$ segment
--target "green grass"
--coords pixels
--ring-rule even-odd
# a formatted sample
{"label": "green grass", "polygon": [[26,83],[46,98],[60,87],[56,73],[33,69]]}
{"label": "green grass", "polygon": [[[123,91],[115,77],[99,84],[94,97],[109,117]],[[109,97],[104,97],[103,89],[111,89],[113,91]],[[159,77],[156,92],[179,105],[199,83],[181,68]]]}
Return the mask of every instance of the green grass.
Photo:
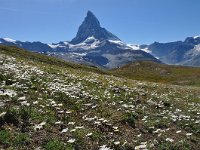
{"label": "green grass", "polygon": [[57,139],[52,139],[48,141],[44,146],[45,149],[48,150],[73,150],[73,147],[69,144],[67,145]]}
{"label": "green grass", "polygon": [[3,145],[8,145],[11,138],[11,136],[9,132],[10,131],[4,130],[0,130],[0,144]]}
{"label": "green grass", "polygon": [[23,59],[31,61],[38,62],[42,63],[44,65],[46,64],[58,67],[69,68],[80,70],[88,71],[90,72],[94,72],[102,74],[106,74],[108,73],[104,70],[99,69],[94,66],[89,66],[67,62],[57,58],[51,57],[44,55],[36,53],[35,53],[12,46],[8,46],[0,45],[0,52],[15,57],[19,59]]}
{"label": "green grass", "polygon": [[[64,61],[63,60],[31,52],[19,48],[13,47],[0,45],[0,52],[13,56],[19,59],[23,59],[36,62],[39,62],[45,65],[46,64],[53,66],[64,68],[75,69],[79,70],[92,72],[102,74],[112,75],[122,77],[128,78],[141,81],[148,81],[153,82],[168,83],[178,85],[199,86],[200,86],[200,68],[190,67],[177,66],[160,64],[152,62],[144,61],[131,63],[122,67],[108,71],[97,68],[93,66],[87,66]],[[2,74],[1,76],[0,74],[0,81],[3,77]],[[7,81],[8,83],[9,85],[9,81]]]}
{"label": "green grass", "polygon": [[136,62],[120,67],[121,68],[111,70],[112,73],[120,77],[124,77],[136,80],[144,81],[157,82],[164,83],[168,83],[178,85],[198,86],[200,86],[200,68],[190,67],[176,66],[161,64],[156,63],[152,62],[145,62],[140,61],[142,62]]}
{"label": "green grass", "polygon": [[[1,67],[0,84],[1,89],[7,91],[11,90],[17,94],[13,97],[0,92],[0,115],[0,149],[34,149],[39,147],[42,149],[64,149],[99,149],[101,145],[114,149],[133,149],[142,142],[147,142],[148,147],[153,142],[154,147],[148,149],[192,149],[197,150],[199,147],[200,133],[199,131],[200,127],[198,122],[199,118],[200,109],[199,105],[200,99],[199,95],[200,91],[199,87],[183,86],[173,86],[177,81],[181,81],[183,76],[188,77],[187,68],[185,70],[185,74],[178,75],[175,68],[172,76],[181,78],[174,80],[166,79],[164,71],[158,71],[160,69],[155,69],[155,64],[148,70],[149,74],[148,78],[154,79],[152,69],[157,70],[156,77],[159,82],[172,84],[167,84],[153,83],[144,81],[150,79],[144,77],[148,75],[143,73],[140,81],[129,79],[127,74],[122,70],[123,74],[116,73],[119,70],[109,71],[103,71],[93,67],[75,64],[64,62],[58,59],[29,52],[13,47],[4,47],[4,51],[0,48]],[[171,138],[175,141],[171,143],[166,142],[166,138]],[[129,66],[126,71],[130,68],[134,68],[130,71],[130,76],[135,68]],[[76,139],[71,144],[68,139]],[[174,116],[181,119],[172,120]],[[185,145],[181,145],[180,141],[184,141]],[[159,129],[162,130],[157,133],[154,132]],[[115,146],[116,141],[121,143]],[[165,76],[159,80],[160,75]],[[69,129],[63,133],[63,129]],[[188,132],[191,136],[185,136]],[[171,73],[173,69],[167,71]],[[138,73],[134,76],[138,77]],[[37,129],[38,125],[41,129]],[[175,133],[180,130],[180,133]],[[143,65],[142,71],[145,67]],[[26,103],[30,105],[23,105]]]}

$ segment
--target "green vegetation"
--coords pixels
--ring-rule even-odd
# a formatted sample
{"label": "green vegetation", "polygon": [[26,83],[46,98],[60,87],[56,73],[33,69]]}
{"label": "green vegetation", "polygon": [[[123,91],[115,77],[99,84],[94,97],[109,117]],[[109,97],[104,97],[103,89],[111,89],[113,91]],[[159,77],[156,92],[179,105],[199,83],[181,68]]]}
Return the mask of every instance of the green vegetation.
{"label": "green vegetation", "polygon": [[18,119],[17,113],[15,109],[8,109],[4,117],[3,118],[4,122],[10,124],[16,125],[17,126],[19,122]]}
{"label": "green vegetation", "polygon": [[178,85],[179,85],[200,86],[200,68],[190,67],[174,66],[170,65],[160,64],[152,62],[145,62],[140,61],[142,62],[136,62],[129,64],[117,69],[113,69],[112,72],[113,74],[118,76],[120,77],[124,77],[136,80],[144,81],[157,82],[164,83],[168,83]]}
{"label": "green vegetation", "polygon": [[[0,141],[0,149],[30,149],[65,150],[78,149],[82,150],[95,149],[122,149],[126,150],[139,149],[150,149],[154,150],[167,149],[191,149],[198,150],[200,145],[200,88],[185,85],[180,87],[180,82],[186,79],[190,81],[196,81],[188,85],[193,85],[198,86],[199,79],[195,77],[195,74],[189,73],[185,70],[195,70],[198,74],[198,68],[186,68],[180,69],[178,74],[177,67],[173,69],[164,65],[153,64],[148,73],[144,74],[144,66],[140,71],[139,67],[129,67],[119,73],[119,70],[105,71],[92,67],[64,62],[58,59],[29,52],[13,47],[0,46]],[[158,71],[155,66],[156,65],[164,67],[169,73],[167,78],[165,71]],[[133,76],[132,75],[136,68],[138,68],[138,72]],[[157,70],[154,77],[153,75],[152,68]],[[191,80],[187,79],[191,74]],[[143,80],[152,81],[157,82],[147,82]],[[133,68],[133,70],[127,70],[129,68]],[[133,80],[131,79],[137,79],[142,81]],[[158,77],[163,75],[163,78]],[[124,73],[130,71],[130,73]],[[173,84],[179,84],[178,86]]]}
{"label": "green vegetation", "polygon": [[57,139],[52,139],[48,141],[44,146],[45,149],[50,150],[73,150],[73,148],[70,144],[66,145],[66,144],[62,142]]}
{"label": "green vegetation", "polygon": [[28,135],[27,135],[24,133],[13,133],[10,131],[3,129],[4,130],[0,130],[0,145],[4,147],[5,148],[12,147],[21,148],[25,148],[29,143],[29,139]]}
{"label": "green vegetation", "polygon": [[88,66],[84,65],[76,64],[69,62],[67,62],[57,58],[47,56],[40,54],[35,53],[24,50],[16,47],[0,45],[0,52],[15,57],[19,59],[25,59],[30,61],[39,62],[43,64],[44,65],[46,64],[58,67],[62,67],[71,68],[79,70],[89,71],[90,72],[94,72],[102,74],[107,74],[107,72],[99,69],[93,66]]}
{"label": "green vegetation", "polygon": [[138,115],[134,113],[128,113],[126,114],[125,115],[123,120],[121,120],[125,123],[128,123],[131,127],[135,128],[136,124],[136,120],[138,119]]}
{"label": "green vegetation", "polygon": [[0,130],[0,143],[1,145],[5,145],[5,146],[9,144],[11,138],[10,135],[9,131],[5,130]]}

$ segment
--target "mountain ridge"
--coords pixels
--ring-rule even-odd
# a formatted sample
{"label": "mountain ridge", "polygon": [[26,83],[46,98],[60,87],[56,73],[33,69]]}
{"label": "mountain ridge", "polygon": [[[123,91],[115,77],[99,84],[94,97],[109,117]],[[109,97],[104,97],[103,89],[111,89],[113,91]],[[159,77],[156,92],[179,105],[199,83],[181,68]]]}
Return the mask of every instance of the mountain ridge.
{"label": "mountain ridge", "polygon": [[92,37],[92,36],[97,39],[101,41],[102,40],[121,40],[116,36],[112,34],[112,33],[108,31],[104,28],[102,28],[99,21],[94,14],[90,11],[89,12],[88,10],[87,15],[82,23],[79,28],[77,33],[76,37],[72,39],[70,43],[75,44],[81,43],[82,42],[88,38],[88,37]]}
{"label": "mountain ridge", "polygon": [[190,66],[200,66],[200,63],[198,63],[191,65],[189,62],[193,63],[193,59],[195,54],[195,57],[200,56],[200,51],[196,51],[194,50],[200,43],[200,36],[196,36],[194,37],[188,37],[184,40],[183,41],[179,41],[164,43],[155,42],[149,45],[144,46],[144,48],[148,49],[150,52],[154,57],[158,57],[161,61],[167,64],[183,65]]}
{"label": "mountain ridge", "polygon": [[135,45],[127,44],[122,41],[115,35],[103,28],[100,23],[96,16],[89,10],[84,20],[80,26],[76,35],[71,41],[65,41],[57,43],[50,44],[46,44],[41,42],[24,42],[8,38],[4,38],[0,39],[0,44],[15,46],[39,53],[57,57],[67,61],[70,61],[82,64],[95,65],[95,66],[110,69],[119,67],[131,62],[138,61],[152,61],[162,63],[178,65],[193,66],[200,67],[200,36],[188,37],[184,41],[179,41],[164,43],[155,42],[149,45]]}
{"label": "mountain ridge", "polygon": [[36,43],[36,42],[31,43],[29,42],[22,42],[13,40],[1,39],[0,40],[3,44],[8,45],[15,46],[33,51],[44,54],[57,57],[65,60],[83,64],[87,64],[109,69],[116,68],[126,64],[127,63],[140,60],[146,60],[153,61],[161,63],[162,62],[158,60],[149,53],[146,53],[146,51],[142,51],[138,46],[128,45],[123,42],[115,35],[105,29],[105,28],[101,27],[100,23],[96,16],[90,11],[88,10],[87,15],[82,23],[79,28],[76,36],[70,42],[66,42],[68,41],[51,44],[45,44],[40,42]]}
{"label": "mountain ridge", "polygon": [[[52,53],[61,52],[59,53],[72,51],[77,52],[81,52],[77,54],[79,55],[83,55],[85,51],[86,52],[93,47],[94,48],[99,44],[107,43],[113,43],[117,44],[118,48],[119,46],[123,46],[126,48],[124,49],[131,48],[131,47],[135,50],[141,50],[146,52],[161,60],[163,62],[167,64],[181,65],[186,66],[192,66],[196,67],[200,66],[200,62],[198,60],[200,57],[200,50],[199,36],[195,37],[189,37],[182,41],[179,41],[164,43],[155,42],[149,45],[136,45],[126,44],[120,41],[114,41],[110,40],[106,42],[106,41],[99,43],[99,41],[93,37],[89,37],[87,43],[89,41],[89,47],[87,47],[88,45],[80,44],[80,43],[76,45],[71,45],[71,46],[73,50],[69,50],[70,44],[70,42],[62,42],[51,44],[47,44],[39,42],[22,42],[18,40],[14,40],[9,38],[0,38],[0,44],[4,45],[8,45],[15,46],[30,50],[35,52],[44,53],[48,55],[55,55]],[[85,62],[79,62],[82,63],[91,64],[92,66],[92,63],[83,61]],[[90,42],[93,40],[92,45]],[[97,45],[95,45],[95,41],[96,43]],[[74,61],[73,59],[70,61]],[[76,61],[74,62],[78,62],[80,61]]]}

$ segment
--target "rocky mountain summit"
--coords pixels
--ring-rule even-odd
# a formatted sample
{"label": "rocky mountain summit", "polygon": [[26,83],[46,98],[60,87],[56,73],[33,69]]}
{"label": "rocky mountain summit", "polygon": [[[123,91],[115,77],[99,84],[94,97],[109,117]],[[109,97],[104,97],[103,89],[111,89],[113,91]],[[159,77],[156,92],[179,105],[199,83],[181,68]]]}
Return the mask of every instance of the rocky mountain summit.
{"label": "rocky mountain summit", "polygon": [[137,45],[127,44],[122,41],[115,35],[105,29],[106,28],[101,27],[100,23],[96,16],[89,10],[84,20],[80,26],[76,35],[71,41],[62,41],[58,43],[48,44],[43,43],[39,42],[26,42],[18,41],[8,38],[4,38],[0,39],[0,44],[7,45],[15,46],[39,53],[41,53],[63,59],[63,60],[100,67],[110,69],[120,67],[129,63],[140,61],[150,61],[160,63],[179,65],[188,66],[200,66],[200,36],[188,37],[184,41],[179,41],[164,43],[155,42],[149,45]]}
{"label": "rocky mountain summit", "polygon": [[100,23],[94,14],[90,11],[89,10],[85,19],[79,28],[76,36],[70,43],[74,44],[78,44],[83,42],[90,37],[94,37],[96,39],[100,41],[109,40],[113,40],[120,41],[120,39],[119,38],[100,26]]}
{"label": "rocky mountain summit", "polygon": [[149,53],[144,50],[140,49],[140,47],[136,45],[130,45],[123,42],[116,36],[104,28],[102,28],[99,21],[91,11],[88,11],[87,15],[78,30],[76,37],[71,40],[71,42],[67,41],[51,44],[46,44],[39,42],[26,42],[16,41],[8,38],[0,39],[1,44],[16,46],[22,48],[41,53],[53,56],[69,61],[84,64],[92,65],[109,69],[119,67],[128,63],[141,60],[145,60],[157,62],[161,62],[158,60]]}

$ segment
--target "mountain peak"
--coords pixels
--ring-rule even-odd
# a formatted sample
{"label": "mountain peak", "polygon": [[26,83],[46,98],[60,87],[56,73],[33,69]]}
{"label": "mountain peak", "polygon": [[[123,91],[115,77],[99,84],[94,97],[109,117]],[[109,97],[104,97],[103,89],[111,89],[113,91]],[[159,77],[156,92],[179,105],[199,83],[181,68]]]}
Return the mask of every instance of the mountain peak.
{"label": "mountain peak", "polygon": [[104,40],[110,40],[108,39],[115,40],[119,40],[119,38],[111,33],[105,29],[101,27],[100,23],[96,16],[90,11],[88,11],[86,16],[83,22],[79,28],[76,37],[70,42],[73,44],[77,44],[82,42],[88,38],[88,37],[92,37],[92,36],[97,39],[101,41]]}
{"label": "mountain peak", "polygon": [[89,12],[88,10],[87,15],[85,18],[84,22],[81,24],[86,24],[87,26],[91,28],[94,27],[100,27],[100,23],[95,15],[90,11]]}
{"label": "mountain peak", "polygon": [[95,15],[89,10],[88,10],[87,15]]}
{"label": "mountain peak", "polygon": [[186,38],[184,42],[186,43],[193,44],[195,45],[200,44],[200,36],[196,36],[194,37],[190,37]]}
{"label": "mountain peak", "polygon": [[92,17],[96,18],[96,16],[90,11],[87,12],[87,17]]}

